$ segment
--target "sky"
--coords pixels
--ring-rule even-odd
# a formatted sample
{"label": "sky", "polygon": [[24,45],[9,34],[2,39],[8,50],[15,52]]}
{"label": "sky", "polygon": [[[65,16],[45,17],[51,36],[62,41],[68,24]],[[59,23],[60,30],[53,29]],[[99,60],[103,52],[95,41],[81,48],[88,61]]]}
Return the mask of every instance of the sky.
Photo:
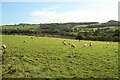
{"label": "sky", "polygon": [[118,20],[118,1],[120,0],[69,0],[63,1],[65,0],[43,0],[25,0],[2,0],[2,2],[0,4],[1,5],[2,3],[2,6],[0,6],[1,9],[0,10],[2,13],[2,15],[0,12],[0,17],[2,17],[2,21],[0,20],[3,23],[0,23],[1,24],[11,24],[28,23],[36,24],[43,23],[58,23],[75,22],[106,22],[110,20]]}

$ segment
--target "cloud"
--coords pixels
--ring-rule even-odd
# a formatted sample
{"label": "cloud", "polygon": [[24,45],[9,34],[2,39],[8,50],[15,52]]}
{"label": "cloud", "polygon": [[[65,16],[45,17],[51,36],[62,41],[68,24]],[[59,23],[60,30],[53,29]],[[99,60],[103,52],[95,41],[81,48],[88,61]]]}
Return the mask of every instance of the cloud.
{"label": "cloud", "polygon": [[93,22],[91,21],[105,22],[112,19],[113,20],[117,20],[117,15],[114,11],[113,13],[109,12],[98,12],[91,10],[73,10],[71,11],[64,12],[50,11],[35,11],[30,14],[32,18],[32,21],[30,22],[41,23],[57,23],[72,22]]}

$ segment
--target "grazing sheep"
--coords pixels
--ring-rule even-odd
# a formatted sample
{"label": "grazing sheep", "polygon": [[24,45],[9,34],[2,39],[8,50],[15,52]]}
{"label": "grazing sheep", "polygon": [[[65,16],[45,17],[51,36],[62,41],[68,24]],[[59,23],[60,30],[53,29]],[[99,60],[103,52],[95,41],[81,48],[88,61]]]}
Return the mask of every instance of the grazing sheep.
{"label": "grazing sheep", "polygon": [[90,41],[89,45],[92,46],[92,43]]}
{"label": "grazing sheep", "polygon": [[66,45],[67,45],[66,41],[64,39],[63,44]]}
{"label": "grazing sheep", "polygon": [[88,45],[85,43],[84,46],[85,47]]}
{"label": "grazing sheep", "polygon": [[64,40],[63,43],[65,45],[67,45],[66,40]]}
{"label": "grazing sheep", "polygon": [[76,48],[76,45],[75,44],[71,44],[71,47]]}
{"label": "grazing sheep", "polygon": [[6,45],[4,43],[2,46],[3,49],[6,49]]}

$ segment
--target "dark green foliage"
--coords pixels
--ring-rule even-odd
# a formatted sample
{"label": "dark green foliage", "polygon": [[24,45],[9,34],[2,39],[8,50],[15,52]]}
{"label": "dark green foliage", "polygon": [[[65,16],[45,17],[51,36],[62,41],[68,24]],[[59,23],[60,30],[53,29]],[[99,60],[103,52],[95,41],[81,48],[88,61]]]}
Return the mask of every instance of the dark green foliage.
{"label": "dark green foliage", "polygon": [[20,23],[19,25],[4,25],[3,28],[2,33],[5,34],[9,35],[12,34],[24,35],[28,35],[31,36],[29,35],[42,36],[47,36],[51,37],[49,36],[56,37],[63,37],[76,39],[85,40],[106,41],[114,41],[119,42],[120,40],[119,35],[120,37],[119,33],[120,33],[118,22],[113,20],[111,20],[106,23],[91,22],[81,23],[59,23],[43,24],[24,24]]}

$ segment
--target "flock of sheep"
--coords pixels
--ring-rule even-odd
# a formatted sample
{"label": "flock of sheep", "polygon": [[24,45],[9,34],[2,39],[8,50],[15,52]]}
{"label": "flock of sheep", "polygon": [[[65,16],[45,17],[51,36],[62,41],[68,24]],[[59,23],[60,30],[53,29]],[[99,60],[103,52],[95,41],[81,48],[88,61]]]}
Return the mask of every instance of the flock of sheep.
{"label": "flock of sheep", "polygon": [[[72,48],[76,48],[76,45],[71,43],[68,43]],[[67,45],[66,39],[65,41],[64,39],[63,44],[63,45]],[[87,45],[85,41],[84,47],[87,47]],[[92,43],[90,41],[89,46],[92,46]],[[24,40],[24,44],[26,41],[27,40]],[[33,39],[33,37],[30,38]]]}
{"label": "flock of sheep", "polygon": [[[63,45],[67,45],[67,44],[71,46],[72,48],[76,48],[76,45],[75,44],[66,42],[66,40],[64,40],[63,43]],[[2,49],[6,49],[6,45],[4,43],[1,47],[2,47]],[[86,47],[87,47],[87,43],[85,42],[83,46]],[[92,46],[92,42],[91,43],[90,41],[89,46]],[[109,46],[109,43],[105,42],[107,43],[107,46]],[[27,40],[22,41],[25,43],[26,41]],[[33,39],[33,37],[30,38]],[[0,48],[0,49],[1,49],[1,48]]]}
{"label": "flock of sheep", "polygon": [[[71,47],[76,48],[76,45],[72,43],[68,43]],[[63,42],[63,45],[67,45],[67,43],[65,39]],[[87,43],[85,41],[84,46],[85,47],[87,47]],[[90,41],[89,46],[92,46],[92,42],[91,43]]]}
{"label": "flock of sheep", "polygon": [[[68,43],[72,48],[76,48],[76,45],[72,43]],[[3,49],[6,49],[6,45],[4,43],[2,46]],[[67,45],[67,43],[65,39],[63,42],[63,45]],[[87,45],[85,41],[84,46],[85,48]],[[92,46],[92,43],[90,41],[89,46]],[[22,41],[25,43],[26,41],[27,40]],[[33,37],[30,38],[33,39]]]}
{"label": "flock of sheep", "polygon": [[[68,43],[71,47],[76,48],[76,45],[71,43]],[[6,49],[6,45],[4,43],[2,46],[3,49]],[[63,42],[64,45],[67,45],[67,43],[65,39]],[[85,41],[84,47],[88,46],[87,45]],[[90,41],[89,46],[92,46],[92,43]],[[23,41],[26,42],[26,40]]]}

